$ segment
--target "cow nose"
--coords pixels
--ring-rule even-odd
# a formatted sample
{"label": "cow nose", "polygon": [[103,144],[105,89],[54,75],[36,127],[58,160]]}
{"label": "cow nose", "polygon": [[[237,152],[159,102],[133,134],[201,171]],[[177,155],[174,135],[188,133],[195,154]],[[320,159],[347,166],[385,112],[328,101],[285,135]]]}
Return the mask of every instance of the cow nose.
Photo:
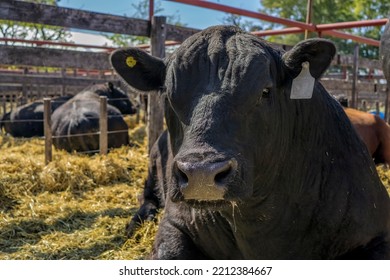
{"label": "cow nose", "polygon": [[177,176],[179,187],[185,199],[206,200],[218,200],[222,199],[227,189],[227,185],[233,176],[237,168],[237,164],[235,160],[228,160],[224,161],[209,163],[202,162],[198,163],[176,161],[177,171]]}

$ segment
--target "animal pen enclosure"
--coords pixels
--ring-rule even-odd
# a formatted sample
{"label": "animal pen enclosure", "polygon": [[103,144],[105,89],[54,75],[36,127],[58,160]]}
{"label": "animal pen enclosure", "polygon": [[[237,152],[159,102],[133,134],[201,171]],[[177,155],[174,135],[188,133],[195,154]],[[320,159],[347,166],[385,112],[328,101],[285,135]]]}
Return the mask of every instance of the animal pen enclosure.
{"label": "animal pen enclosure", "polygon": [[[91,84],[96,83],[112,82],[121,88],[123,84],[118,77],[114,74],[109,62],[110,47],[51,42],[16,40],[0,38],[0,55],[2,59],[0,71],[0,99],[1,105],[0,112],[4,113],[30,101],[44,98],[75,94]],[[154,17],[150,21],[52,6],[16,1],[5,0],[0,3],[0,19],[17,20],[21,18],[26,22],[39,23],[88,30],[151,37],[150,53],[161,58],[165,57],[165,42],[171,40],[178,43],[199,30],[174,26],[165,23],[165,17]],[[333,61],[331,70],[322,78],[322,82],[329,92],[336,97],[345,97],[352,101],[352,106],[365,110],[385,111],[386,120],[388,108],[387,86],[381,70],[381,66],[379,60],[371,60],[348,56],[337,55]],[[163,111],[157,95],[153,94],[148,96],[148,150],[163,130]],[[51,135],[46,122],[46,130],[45,159],[46,163],[50,162],[52,155],[51,148],[52,140]],[[108,132],[100,131],[101,153],[106,153],[105,144]],[[289,46],[279,46],[284,49],[289,49]],[[46,116],[47,123],[50,118]]]}
{"label": "animal pen enclosure", "polygon": [[[2,67],[11,66],[18,66],[20,72],[3,73],[0,77],[0,99],[10,101],[15,107],[16,99],[24,102],[32,95],[42,97],[73,93],[89,84],[104,81],[113,81],[118,83],[118,78],[113,75],[108,60],[109,55],[108,51],[98,52],[88,52],[77,50],[61,50],[39,46],[35,42],[33,47],[9,46],[4,44],[0,45],[0,55],[4,58],[1,63]],[[150,21],[123,17],[46,5],[7,0],[0,2],[0,15],[1,19],[29,22],[87,30],[131,35],[149,37],[151,41],[150,53],[161,58],[165,55],[165,40],[182,41],[197,30],[184,28],[166,24],[164,17],[155,17]],[[158,103],[157,96],[151,95],[148,103],[150,107],[149,114],[149,123],[148,127],[149,143],[153,143],[163,128],[163,119],[162,108]],[[58,68],[55,73],[43,73],[36,71],[29,73],[31,67],[43,67]]]}
{"label": "animal pen enclosure", "polygon": [[[140,191],[146,174],[146,150],[140,152],[123,148],[106,157],[85,157],[60,153],[56,160],[46,167],[40,166],[42,151],[36,152],[31,149],[31,143],[20,145],[20,150],[29,153],[20,160],[10,156],[5,159],[1,169],[1,178],[5,178],[0,186],[0,210],[8,211],[12,214],[0,222],[0,258],[43,259],[137,259],[146,257],[147,250],[141,241],[152,238],[156,229],[147,225],[133,240],[126,240],[123,233],[125,224],[134,212],[133,208],[138,204],[136,195],[129,193],[135,189]],[[20,101],[32,98],[48,97],[76,92],[93,82],[113,81],[115,84],[120,82],[112,72],[108,62],[108,52],[103,49],[93,52],[77,50],[68,46],[67,50],[41,46],[34,43],[30,47],[0,45],[1,64],[7,67],[13,65],[20,67],[19,71],[0,74],[0,94],[8,101],[13,101],[18,97]],[[198,30],[178,27],[165,24],[163,18],[155,18],[153,22],[109,15],[22,2],[5,0],[0,2],[0,18],[44,23],[88,30],[129,34],[154,38],[151,51],[154,55],[163,56],[163,40],[181,41]],[[322,79],[326,88],[334,87],[334,93],[352,91],[352,58],[341,56],[334,59],[334,64],[339,73],[337,77],[330,73]],[[375,80],[382,76],[371,76],[368,87],[360,87],[361,82],[357,84],[358,98],[363,98],[361,92],[374,93]],[[152,109],[150,119],[157,125],[156,134],[162,125],[162,113]],[[56,73],[37,69],[41,66],[56,68]],[[379,84],[378,93],[382,99],[385,85]],[[7,154],[17,153],[16,147],[7,147]],[[379,64],[367,65],[368,69],[377,69]],[[13,185],[9,190],[4,188],[2,183]],[[156,99],[149,103],[151,107],[158,105]],[[109,185],[110,182],[119,183],[126,186]],[[93,229],[98,229],[95,236],[90,235]],[[27,170],[26,174],[17,174],[22,169]],[[365,62],[359,59],[359,65],[363,67]],[[341,90],[337,83],[342,84],[345,88]],[[385,174],[383,178],[389,181],[389,176]],[[20,198],[15,195],[28,193]],[[139,169],[142,176],[135,174]],[[51,247],[52,251],[47,251],[46,247]],[[60,200],[59,206],[53,203]],[[133,256],[132,251],[139,251]],[[15,168],[9,168],[13,164]]]}
{"label": "animal pen enclosure", "polygon": [[[80,46],[68,44],[62,49],[53,48],[53,45],[65,45],[60,43],[46,42],[29,42],[30,47],[17,45],[7,45],[8,39],[1,37],[0,54],[3,59],[0,80],[0,100],[3,113],[19,104],[23,104],[29,100],[45,97],[50,97],[67,94],[74,94],[92,83],[111,81],[119,84],[118,78],[113,74],[108,61],[109,52],[113,49],[99,46]],[[19,21],[22,17],[24,22],[38,23],[87,30],[150,37],[151,41],[150,51],[154,56],[165,57],[164,42],[170,40],[180,42],[198,30],[170,25],[165,23],[165,18],[157,17],[150,21],[59,7],[7,0],[0,3],[0,18]],[[328,74],[323,79],[323,83],[330,93],[336,96],[344,96],[354,101],[353,107],[373,107],[376,102],[387,108],[386,88],[379,61],[371,61],[363,59],[355,59],[351,56],[337,56],[333,64],[337,69],[340,75]],[[150,141],[152,144],[162,129],[162,111],[159,107],[155,96],[150,96],[150,105],[154,108],[150,112]],[[227,7],[206,2],[197,4],[207,8],[222,9]],[[359,69],[366,72],[365,77],[353,74]],[[10,71],[4,67],[16,66],[17,70]],[[80,51],[80,47],[87,47],[89,51]],[[232,12],[243,12],[238,9],[232,9]],[[257,13],[251,12],[250,16],[258,16]],[[176,1],[186,3],[188,1]]]}

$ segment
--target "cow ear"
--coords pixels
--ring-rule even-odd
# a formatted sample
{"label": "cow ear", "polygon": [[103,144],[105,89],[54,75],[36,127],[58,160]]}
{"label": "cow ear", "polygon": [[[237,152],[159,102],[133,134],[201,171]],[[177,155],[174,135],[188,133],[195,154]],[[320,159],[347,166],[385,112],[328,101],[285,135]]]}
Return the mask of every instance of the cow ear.
{"label": "cow ear", "polygon": [[316,79],[320,77],[325,71],[329,66],[336,52],[336,47],[332,42],[328,40],[315,38],[316,39],[309,39],[301,42],[296,45],[290,50],[283,55],[283,60],[288,69],[292,71],[292,75],[295,77],[301,72],[302,68],[302,64],[308,62],[308,65],[311,76]]}
{"label": "cow ear", "polygon": [[161,59],[152,56],[138,48],[125,48],[114,51],[110,56],[110,62],[115,71],[132,87],[141,91],[145,91],[158,90],[163,85],[165,74],[165,64]]}

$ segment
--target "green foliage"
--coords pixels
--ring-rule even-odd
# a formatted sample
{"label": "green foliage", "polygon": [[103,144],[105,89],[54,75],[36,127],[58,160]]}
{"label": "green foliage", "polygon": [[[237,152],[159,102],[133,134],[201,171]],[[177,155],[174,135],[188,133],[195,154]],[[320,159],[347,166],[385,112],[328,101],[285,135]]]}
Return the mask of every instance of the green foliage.
{"label": "green foliage", "polygon": [[[369,0],[313,0],[312,15],[312,23],[319,24],[353,21],[376,19],[384,18],[388,17],[390,9],[390,0],[375,1]],[[270,0],[261,0],[262,7],[261,12],[271,15],[303,22],[307,21],[306,20],[307,0],[282,0],[278,1]],[[380,39],[380,35],[385,27],[381,27],[368,27],[356,28],[349,30],[339,30],[341,31],[378,40]],[[294,34],[272,36],[267,39],[274,42],[286,44],[295,44],[304,38],[304,33]],[[355,42],[339,39],[332,37],[331,39],[335,42],[340,53],[352,53]],[[373,58],[378,58],[378,48],[361,44],[360,49],[360,55],[364,57]],[[277,29],[286,27],[275,23],[264,23],[264,29]],[[316,37],[318,34],[310,34],[310,37]]]}
{"label": "green foliage", "polygon": [[256,25],[251,21],[247,20],[243,20],[243,17],[238,15],[232,14],[228,14],[222,19],[222,23],[225,24],[237,26],[244,30],[248,31],[249,32],[258,31],[263,29],[261,26],[257,25]]}
{"label": "green foliage", "polygon": [[109,34],[111,35],[104,34],[104,35],[107,39],[111,40],[114,46],[121,47],[134,46],[140,44],[145,44],[149,42],[150,41],[149,38],[140,36],[135,36],[120,34]]}
{"label": "green foliage", "polygon": [[[2,37],[16,39],[42,40],[51,41],[60,41],[64,42],[68,41],[71,35],[65,28],[61,27],[50,26],[41,24],[33,23],[29,23],[16,21],[6,20],[0,20],[0,34]],[[27,0],[24,2],[29,2],[42,4],[53,5],[57,5],[58,0]]]}

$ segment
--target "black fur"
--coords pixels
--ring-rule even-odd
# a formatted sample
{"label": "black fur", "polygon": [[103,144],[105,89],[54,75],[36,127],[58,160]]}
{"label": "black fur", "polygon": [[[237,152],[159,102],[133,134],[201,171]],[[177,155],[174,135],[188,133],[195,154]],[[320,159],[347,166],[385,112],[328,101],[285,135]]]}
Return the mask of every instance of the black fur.
{"label": "black fur", "polygon": [[[18,107],[12,111],[4,114],[1,120],[1,127],[3,127],[5,132],[15,137],[27,137],[25,138],[44,136],[44,124],[43,126],[44,109],[43,100],[39,100]],[[52,113],[59,107],[74,96],[63,96],[52,99],[51,106],[51,111]]]}
{"label": "black fur", "polygon": [[123,145],[129,145],[128,127],[121,114],[134,114],[135,112],[132,104],[127,95],[120,90],[113,87],[112,83],[104,84],[94,85],[77,94],[53,113],[51,118],[52,122],[52,132],[53,136],[61,136],[53,138],[53,143],[56,148],[65,150],[69,152],[75,151],[80,152],[87,152],[91,151],[95,152],[99,150],[99,136],[97,133],[99,129],[100,103],[99,96],[106,96],[108,103],[107,108],[108,120],[108,148],[117,148]]}
{"label": "black fur", "polygon": [[[165,111],[170,143],[166,148],[169,155],[163,189],[154,184],[150,190],[164,191],[164,213],[155,241],[151,257],[157,259],[389,259],[390,206],[389,197],[377,174],[373,161],[349,121],[342,108],[317,81],[311,99],[290,99],[292,81],[300,71],[302,62],[309,61],[311,74],[317,79],[328,66],[335,52],[333,44],[327,40],[315,39],[304,41],[287,53],[277,50],[266,42],[235,27],[219,26],[209,28],[190,37],[165,62],[165,68],[161,70],[161,63],[142,54],[142,70],[157,71],[152,76],[165,78],[155,89],[164,88]],[[118,68],[118,73],[125,79],[138,70]],[[130,48],[125,53],[136,58],[140,51]],[[119,55],[112,55],[112,66],[118,65]],[[138,86],[127,79],[132,86]]]}

